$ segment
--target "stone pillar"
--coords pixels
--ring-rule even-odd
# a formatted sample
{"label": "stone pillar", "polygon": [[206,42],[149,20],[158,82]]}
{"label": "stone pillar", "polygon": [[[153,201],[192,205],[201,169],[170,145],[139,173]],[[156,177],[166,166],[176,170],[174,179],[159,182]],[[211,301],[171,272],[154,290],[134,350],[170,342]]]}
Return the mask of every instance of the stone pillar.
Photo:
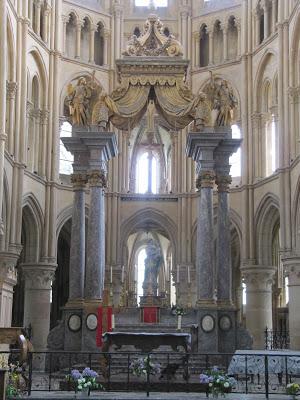
{"label": "stone pillar", "polygon": [[122,12],[122,8],[119,4],[115,4],[114,7],[114,17],[115,37],[115,41],[114,45],[115,53],[115,59],[116,59],[120,58],[121,50],[120,52],[121,44],[121,22]]}
{"label": "stone pillar", "polygon": [[63,25],[62,34],[62,50],[63,54],[66,54],[66,32],[67,24],[69,20],[69,16],[62,16]]}
{"label": "stone pillar", "polygon": [[188,13],[186,10],[182,10],[180,13],[181,19],[181,28],[182,32],[181,37],[181,42],[183,46],[184,57],[187,57],[187,25]]}
{"label": "stone pillar", "polygon": [[241,22],[239,18],[237,21],[236,19],[236,25],[238,33],[237,37],[238,41],[237,46],[237,55],[240,56],[241,56],[242,52],[241,47],[241,38],[242,40],[241,33]]}
{"label": "stone pillar", "polygon": [[5,143],[7,135],[5,131],[6,125],[6,90],[7,68],[7,12],[7,4],[6,0],[0,0],[0,73],[0,139],[0,236],[4,236],[4,228],[2,218],[3,191],[4,189],[3,181],[4,177],[4,169],[5,147]]}
{"label": "stone pillar", "polygon": [[80,58],[81,54],[81,36],[82,22],[80,21],[81,22],[77,22],[76,27],[76,49],[75,58]]}
{"label": "stone pillar", "polygon": [[223,24],[223,60],[226,61],[228,60],[228,28],[227,23],[225,24]]}
{"label": "stone pillar", "polygon": [[15,116],[15,100],[17,87],[17,83],[15,82],[7,82],[7,93],[9,108],[9,126],[8,131],[9,129],[8,136],[8,150],[10,155],[14,155],[14,136]]}
{"label": "stone pillar", "polygon": [[198,67],[200,64],[200,36],[199,32],[195,32],[194,35],[194,44],[195,48],[194,57],[194,67]]}
{"label": "stone pillar", "polygon": [[17,282],[17,272],[15,268],[20,251],[16,253],[7,252],[3,251],[4,252],[0,252],[0,327],[10,327],[12,319],[12,311],[14,287]]}
{"label": "stone pillar", "polygon": [[212,27],[208,30],[209,40],[209,65],[212,65],[214,62],[214,27]]}
{"label": "stone pillar", "polygon": [[103,34],[103,64],[104,66],[108,65],[108,48],[109,50],[108,42],[110,34],[110,31],[106,29],[104,29]]}
{"label": "stone pillar", "polygon": [[43,18],[42,37],[45,43],[49,44],[49,34],[48,36],[49,30],[49,21],[50,9],[48,5],[47,5],[45,10],[44,11]]}
{"label": "stone pillar", "polygon": [[246,284],[246,322],[247,328],[253,337],[253,349],[263,350],[265,347],[265,332],[264,334],[265,328],[272,329],[272,288],[276,268],[272,266],[251,265],[253,266],[242,267],[242,274],[244,281]]}
{"label": "stone pillar", "polygon": [[264,18],[264,39],[266,40],[269,36],[270,32],[269,31],[269,7],[268,0],[264,0],[262,4],[263,4]]}
{"label": "stone pillar", "polygon": [[86,177],[85,173],[74,173],[71,178],[73,185],[74,196],[73,205],[71,239],[70,260],[69,292],[69,302],[79,301],[83,299],[84,295],[84,280],[85,258],[85,191]]}
{"label": "stone pillar", "polygon": [[260,15],[258,11],[256,11],[255,14],[255,34],[256,40],[255,42],[256,46],[259,46],[260,42]]}
{"label": "stone pillar", "polygon": [[276,29],[276,0],[272,0],[272,33],[275,33]]}
{"label": "stone pillar", "polygon": [[89,218],[87,242],[87,258],[85,278],[85,300],[102,300],[102,295],[104,287],[105,263],[105,215],[104,190],[107,184],[106,171],[106,167],[104,164],[101,170],[90,170],[88,173],[88,181],[90,188],[90,199]]}
{"label": "stone pillar", "polygon": [[47,136],[49,117],[49,110],[43,110],[42,109],[40,118],[41,118],[42,135],[41,146],[41,166],[40,173],[42,177],[46,177],[46,170],[47,140]]}
{"label": "stone pillar", "polygon": [[[24,317],[24,326],[32,325],[32,342],[35,351],[47,351],[47,339],[50,328],[50,303],[52,283],[55,276],[56,265],[38,264],[23,264],[21,265],[23,277],[25,281]],[[34,356],[34,367],[37,369],[44,369],[45,355]]]}
{"label": "stone pillar", "polygon": [[288,277],[289,301],[288,305],[289,309],[289,325],[290,347],[291,350],[300,351],[300,316],[299,312],[300,296],[300,256],[291,256],[286,258],[284,257],[282,260],[284,267],[284,269]]}
{"label": "stone pillar", "polygon": [[218,186],[218,206],[217,229],[217,262],[216,266],[217,274],[217,295],[218,303],[222,305],[232,305],[232,279],[231,256],[231,246],[229,213],[228,198],[229,187],[231,182],[231,178],[228,171],[225,170],[221,171],[217,171],[217,177],[216,182]]}
{"label": "stone pillar", "polygon": [[41,1],[39,0],[35,0],[35,33],[40,36],[41,35],[40,28],[41,10]]}
{"label": "stone pillar", "polygon": [[97,28],[96,25],[91,25],[90,27],[89,36],[90,34],[89,41],[89,63],[95,63],[94,51],[95,47],[95,32]]}

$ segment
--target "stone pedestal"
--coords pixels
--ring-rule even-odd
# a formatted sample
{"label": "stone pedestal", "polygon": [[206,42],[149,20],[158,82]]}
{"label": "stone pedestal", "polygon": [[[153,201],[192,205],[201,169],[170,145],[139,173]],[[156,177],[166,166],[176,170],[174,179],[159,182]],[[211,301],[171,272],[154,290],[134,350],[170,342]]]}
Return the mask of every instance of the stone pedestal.
{"label": "stone pedestal", "polygon": [[254,265],[256,266],[244,267],[242,269],[242,274],[244,281],[246,284],[246,322],[247,328],[253,337],[253,348],[261,350],[265,348],[265,328],[272,329],[272,288],[276,268],[272,266]]}
{"label": "stone pedestal", "polygon": [[[40,264],[22,264],[22,273],[25,280],[24,322],[24,326],[32,325],[32,343],[35,351],[47,351],[47,338],[50,326],[50,308],[51,288],[55,275],[56,265]],[[43,369],[44,367],[45,357],[41,357],[33,359],[35,369]]]}
{"label": "stone pedestal", "polygon": [[300,315],[299,311],[300,297],[300,256],[291,256],[289,257],[284,257],[282,260],[284,267],[284,269],[288,277],[289,283],[289,301],[288,305],[289,309],[289,327],[290,345],[290,349],[300,351]]}

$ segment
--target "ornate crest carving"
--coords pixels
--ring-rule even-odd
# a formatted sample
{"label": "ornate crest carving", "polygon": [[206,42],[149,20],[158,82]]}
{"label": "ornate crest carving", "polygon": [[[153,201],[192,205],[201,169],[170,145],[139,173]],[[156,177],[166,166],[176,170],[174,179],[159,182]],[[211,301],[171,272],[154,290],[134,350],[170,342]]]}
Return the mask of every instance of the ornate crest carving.
{"label": "ornate crest carving", "polygon": [[163,32],[163,25],[156,14],[151,14],[145,23],[144,28],[143,34],[139,37],[133,35],[129,41],[126,49],[123,53],[123,55],[128,56],[171,56],[171,57],[183,55],[182,47],[179,41],[177,41],[173,35],[166,36]]}

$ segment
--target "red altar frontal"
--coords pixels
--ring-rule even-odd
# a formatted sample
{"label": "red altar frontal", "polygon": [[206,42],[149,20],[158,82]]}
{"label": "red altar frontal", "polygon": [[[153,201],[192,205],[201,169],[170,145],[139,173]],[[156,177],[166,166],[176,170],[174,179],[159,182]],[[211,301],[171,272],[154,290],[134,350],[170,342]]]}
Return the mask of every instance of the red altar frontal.
{"label": "red altar frontal", "polygon": [[160,308],[156,306],[145,306],[141,307],[141,322],[144,323],[159,323],[160,317]]}

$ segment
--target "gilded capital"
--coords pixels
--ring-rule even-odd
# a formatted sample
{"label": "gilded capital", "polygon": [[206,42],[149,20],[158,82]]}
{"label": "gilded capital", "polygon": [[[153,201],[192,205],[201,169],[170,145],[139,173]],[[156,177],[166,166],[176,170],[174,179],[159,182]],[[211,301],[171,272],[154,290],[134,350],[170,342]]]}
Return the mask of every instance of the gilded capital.
{"label": "gilded capital", "polygon": [[226,175],[222,176],[221,175],[217,175],[216,179],[216,183],[218,186],[218,192],[229,192],[231,181],[232,183],[232,179],[230,175]]}
{"label": "gilded capital", "polygon": [[74,190],[82,190],[84,189],[87,182],[87,178],[86,174],[82,173],[75,173],[71,175],[71,182],[73,185]]}
{"label": "gilded capital", "polygon": [[202,171],[198,176],[196,181],[196,185],[197,189],[204,188],[213,188],[214,186],[215,176],[215,172],[213,171]]}
{"label": "gilded capital", "polygon": [[88,182],[90,186],[96,186],[104,188],[108,187],[107,186],[107,180],[106,171],[102,169],[103,170],[93,170],[88,172]]}

